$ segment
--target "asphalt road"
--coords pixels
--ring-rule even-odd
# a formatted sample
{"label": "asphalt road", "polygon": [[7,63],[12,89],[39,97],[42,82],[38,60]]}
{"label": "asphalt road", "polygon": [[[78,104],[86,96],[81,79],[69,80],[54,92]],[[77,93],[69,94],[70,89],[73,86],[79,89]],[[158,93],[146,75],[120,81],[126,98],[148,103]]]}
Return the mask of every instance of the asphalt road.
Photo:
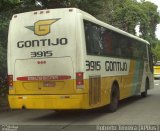
{"label": "asphalt road", "polygon": [[[138,125],[140,126],[145,125],[145,126],[140,128],[144,129],[153,130],[159,130],[160,128],[156,125],[160,125],[160,80],[156,80],[155,83],[155,88],[151,90],[148,91],[148,96],[145,98],[141,98],[140,95],[137,95],[128,99],[121,101],[120,104],[119,108],[116,113],[101,112],[100,110],[82,111],[69,111],[58,113],[55,112],[51,110],[19,110],[0,112],[0,131],[5,131],[5,129],[8,129],[16,131],[29,131],[33,130],[44,131],[51,131],[49,130],[56,131],[72,131],[99,130],[112,130],[117,129],[117,126],[126,125],[132,125],[132,129],[134,125]],[[118,127],[118,129],[124,129],[124,127]],[[105,125],[109,125],[109,127],[105,127]],[[148,126],[146,127],[146,125],[150,125]],[[137,128],[136,126],[133,128]]]}

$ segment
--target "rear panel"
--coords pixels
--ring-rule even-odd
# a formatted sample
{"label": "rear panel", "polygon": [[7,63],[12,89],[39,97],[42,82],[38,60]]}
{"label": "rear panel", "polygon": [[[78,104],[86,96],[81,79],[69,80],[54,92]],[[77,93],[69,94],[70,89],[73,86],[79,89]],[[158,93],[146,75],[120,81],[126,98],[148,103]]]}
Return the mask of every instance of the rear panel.
{"label": "rear panel", "polygon": [[70,11],[67,9],[60,10],[47,10],[32,12],[25,13],[14,15],[11,21],[10,26],[9,36],[8,51],[8,74],[13,76],[13,80],[14,82],[13,87],[10,91],[10,94],[14,93],[15,94],[69,94],[74,93],[74,80],[73,82],[75,71],[76,66],[74,61],[76,57],[75,55],[76,50],[75,31],[75,11]]}
{"label": "rear panel", "polygon": [[160,62],[158,61],[154,66],[154,78],[157,79],[155,78],[160,78]]}

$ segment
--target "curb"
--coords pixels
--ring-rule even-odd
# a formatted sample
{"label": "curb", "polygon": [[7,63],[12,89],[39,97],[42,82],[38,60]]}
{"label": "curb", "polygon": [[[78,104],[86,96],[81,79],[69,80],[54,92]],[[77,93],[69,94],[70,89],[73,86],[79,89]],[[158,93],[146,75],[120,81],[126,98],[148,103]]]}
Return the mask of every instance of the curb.
{"label": "curb", "polygon": [[7,106],[2,106],[4,107],[0,107],[0,113],[3,112],[10,111],[10,108]]}

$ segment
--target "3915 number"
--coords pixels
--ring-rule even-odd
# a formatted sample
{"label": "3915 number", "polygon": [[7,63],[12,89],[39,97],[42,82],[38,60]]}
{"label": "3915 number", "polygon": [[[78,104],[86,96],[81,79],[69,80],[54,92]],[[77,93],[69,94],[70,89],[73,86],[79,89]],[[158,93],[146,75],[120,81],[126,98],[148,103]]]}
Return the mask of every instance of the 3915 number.
{"label": "3915 number", "polygon": [[101,70],[101,62],[99,61],[86,61],[86,67],[87,67],[86,71],[96,71]]}
{"label": "3915 number", "polygon": [[49,57],[53,56],[53,52],[51,51],[39,51],[37,52],[31,52],[31,56],[32,58],[39,57]]}

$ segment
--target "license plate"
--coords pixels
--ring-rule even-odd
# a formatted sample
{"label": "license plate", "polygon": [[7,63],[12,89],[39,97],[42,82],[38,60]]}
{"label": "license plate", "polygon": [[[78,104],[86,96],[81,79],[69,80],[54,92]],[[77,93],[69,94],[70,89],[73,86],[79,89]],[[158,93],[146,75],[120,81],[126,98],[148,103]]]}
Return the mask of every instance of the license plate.
{"label": "license plate", "polygon": [[56,82],[52,81],[44,81],[43,83],[43,87],[55,87],[56,86]]}

